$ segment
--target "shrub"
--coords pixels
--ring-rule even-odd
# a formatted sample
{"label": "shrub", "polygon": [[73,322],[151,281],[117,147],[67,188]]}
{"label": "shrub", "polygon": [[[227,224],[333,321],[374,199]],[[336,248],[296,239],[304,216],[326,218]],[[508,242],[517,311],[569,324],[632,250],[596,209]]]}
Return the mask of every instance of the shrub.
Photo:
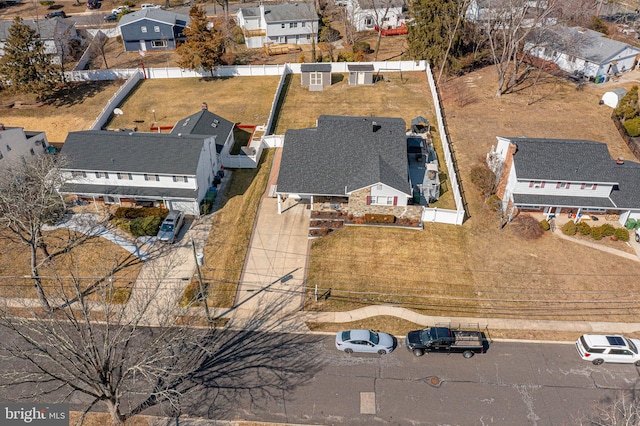
{"label": "shrub", "polygon": [[577,227],[575,223],[573,221],[569,221],[563,225],[562,230],[563,234],[570,236],[572,236],[576,235],[577,231]]}
{"label": "shrub", "polygon": [[603,236],[613,236],[616,228],[610,224],[608,224],[604,223],[606,224],[601,225],[602,233]]}
{"label": "shrub", "polygon": [[209,213],[211,211],[212,203],[207,200],[203,200],[200,206],[200,213],[201,215],[205,215]]}
{"label": "shrub", "polygon": [[629,232],[627,229],[623,228],[616,228],[613,233],[613,237],[621,241],[629,241],[630,237]]}
{"label": "shrub", "polygon": [[43,6],[52,6],[55,2],[52,0],[42,0],[38,3]]}
{"label": "shrub", "polygon": [[323,26],[320,32],[319,39],[320,37],[320,42],[332,42],[340,39],[340,32],[332,27],[327,25],[328,26]]}
{"label": "shrub", "polygon": [[634,118],[638,115],[638,87],[639,86],[635,85],[626,93],[620,101],[619,105],[615,108],[614,112],[616,116],[620,119],[627,120]]}
{"label": "shrub", "polygon": [[181,307],[185,307],[190,306],[197,305],[200,300],[202,300],[202,294],[199,287],[200,287],[198,283],[192,281],[192,282],[187,285],[182,295],[179,303]]}
{"label": "shrub", "polygon": [[371,48],[369,43],[363,41],[359,41],[354,44],[352,50],[354,54],[360,53],[364,54],[371,53]]}
{"label": "shrub", "polygon": [[624,121],[623,126],[625,130],[625,131],[629,136],[634,137],[640,136],[640,116],[638,116],[631,119]]}
{"label": "shrub", "polygon": [[608,35],[609,29],[605,23],[597,16],[593,16],[590,24],[588,28],[606,35]]}
{"label": "shrub", "polygon": [[156,216],[148,216],[146,217],[141,217],[134,219],[130,222],[130,228],[132,235],[136,236],[153,236],[157,234],[159,228],[163,218]]}
{"label": "shrub", "polygon": [[131,233],[130,224],[132,223],[128,220],[127,220],[120,218],[115,218],[110,221],[114,224],[119,228],[128,233]]}
{"label": "shrub", "polygon": [[364,217],[364,222],[367,223],[394,223],[395,221],[395,217],[394,215],[384,214],[365,214]]}
{"label": "shrub", "polygon": [[635,229],[637,226],[639,222],[635,219],[631,218],[629,219],[628,219],[625,225],[625,228],[628,229]]}
{"label": "shrub", "polygon": [[232,39],[236,44],[240,45],[245,43],[245,38],[242,29],[238,26],[234,26],[232,32]]}
{"label": "shrub", "polygon": [[479,163],[471,168],[470,175],[470,179],[473,184],[478,188],[485,197],[489,196],[495,192],[496,184],[496,176],[492,170],[484,163]]}
{"label": "shrub", "polygon": [[541,227],[543,230],[543,231],[547,231],[550,230],[550,225],[547,219],[543,219],[540,223]]}
{"label": "shrub", "polygon": [[344,51],[339,53],[337,59],[338,62],[353,62],[355,61],[353,52]]}
{"label": "shrub", "polygon": [[577,225],[576,224],[577,230],[581,235],[585,235],[585,236],[590,234],[591,229],[590,225],[585,222],[580,221]]}
{"label": "shrub", "polygon": [[520,215],[513,220],[512,225],[515,233],[523,238],[530,240],[537,239],[541,237],[544,232],[542,227],[540,223],[533,217],[529,215]]}
{"label": "shrub", "polygon": [[124,207],[119,207],[116,211],[114,215],[117,218],[133,219],[143,217],[153,216],[157,216],[163,219],[168,215],[169,210],[165,208],[146,208]]}
{"label": "shrub", "polygon": [[502,207],[502,201],[496,194],[492,194],[494,195],[489,196],[485,202],[486,205],[493,211],[497,211],[501,209]]}
{"label": "shrub", "polygon": [[601,240],[603,236],[603,228],[601,227],[592,227],[591,230],[590,234],[593,239],[596,240]]}

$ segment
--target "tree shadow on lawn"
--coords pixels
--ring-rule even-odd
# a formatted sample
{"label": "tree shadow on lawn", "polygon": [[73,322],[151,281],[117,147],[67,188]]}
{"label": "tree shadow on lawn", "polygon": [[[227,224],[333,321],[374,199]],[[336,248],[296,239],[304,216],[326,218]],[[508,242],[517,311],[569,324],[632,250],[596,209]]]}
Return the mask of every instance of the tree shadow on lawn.
{"label": "tree shadow on lawn", "polygon": [[69,106],[81,104],[87,99],[93,97],[114,83],[111,81],[93,81],[91,82],[69,82],[60,90],[56,92],[52,100],[51,105],[58,107]]}

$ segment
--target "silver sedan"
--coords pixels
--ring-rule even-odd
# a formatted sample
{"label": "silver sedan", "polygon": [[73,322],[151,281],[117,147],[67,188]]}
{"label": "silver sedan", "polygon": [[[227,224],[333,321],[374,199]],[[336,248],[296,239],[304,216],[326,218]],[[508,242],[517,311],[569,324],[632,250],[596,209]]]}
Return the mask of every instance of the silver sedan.
{"label": "silver sedan", "polygon": [[395,339],[389,334],[377,331],[369,330],[345,330],[337,333],[335,341],[336,348],[347,353],[359,352],[364,353],[373,353],[384,354],[391,353],[395,347]]}

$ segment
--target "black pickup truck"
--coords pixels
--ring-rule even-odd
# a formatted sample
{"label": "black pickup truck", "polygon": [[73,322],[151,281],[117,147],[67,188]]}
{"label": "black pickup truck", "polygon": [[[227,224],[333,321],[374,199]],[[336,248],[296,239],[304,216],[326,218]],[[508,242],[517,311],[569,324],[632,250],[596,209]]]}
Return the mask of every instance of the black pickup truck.
{"label": "black pickup truck", "polygon": [[478,327],[471,329],[471,327],[465,328],[458,327],[456,328],[435,326],[419,330],[410,331],[407,335],[406,340],[406,348],[416,356],[421,356],[427,352],[462,353],[465,358],[470,358],[476,353],[485,353],[489,347],[490,339],[487,332],[483,331]]}

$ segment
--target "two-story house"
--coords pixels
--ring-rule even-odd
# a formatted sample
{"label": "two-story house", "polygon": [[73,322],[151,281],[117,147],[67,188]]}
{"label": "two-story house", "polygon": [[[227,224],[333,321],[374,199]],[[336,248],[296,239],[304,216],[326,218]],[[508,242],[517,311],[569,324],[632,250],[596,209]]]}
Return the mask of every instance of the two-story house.
{"label": "two-story house", "polygon": [[401,216],[414,206],[420,218],[421,207],[408,205],[413,195],[412,185],[410,181],[407,148],[406,123],[401,118],[327,116],[323,115],[318,118],[316,128],[292,129],[286,131],[276,191],[279,200],[288,197],[306,199],[313,205],[322,200],[340,209],[358,216],[371,213]]}
{"label": "two-story house", "polygon": [[[81,38],[78,34],[74,22],[57,17],[45,20],[23,20],[22,24],[26,25],[37,32],[43,44],[45,54],[49,55],[51,62],[55,64],[60,64],[62,58],[70,52],[70,43],[74,40],[80,45]],[[0,21],[0,56],[4,56],[4,47],[9,34],[9,29],[14,23],[14,21]]]}
{"label": "two-story house", "polygon": [[144,9],[123,15],[118,24],[118,30],[120,31],[125,51],[172,50],[176,48],[176,44],[187,39],[184,35],[184,30],[189,24],[190,20],[189,16],[172,12],[157,8],[142,8]]}
{"label": "two-story house", "polygon": [[0,123],[0,168],[9,163],[23,158],[26,159],[42,154],[55,152],[55,150],[50,146],[44,131],[26,131],[20,127],[6,127]]}
{"label": "two-story house", "polygon": [[260,48],[267,44],[310,44],[318,39],[318,26],[319,18],[315,10],[314,3],[284,3],[269,5],[261,5],[257,7],[240,8],[237,14],[238,25],[243,30],[246,46],[250,48]]}
{"label": "two-story house", "polygon": [[70,161],[64,170],[67,183],[58,191],[63,194],[73,194],[80,199],[107,204],[145,204],[162,205],[172,210],[180,210],[189,215],[199,215],[199,206],[220,167],[216,149],[216,136],[204,137],[200,135],[97,131],[70,132],[60,152]]}
{"label": "two-story house", "polygon": [[640,164],[620,159],[615,160],[611,158],[606,144],[592,141],[580,140],[515,138],[498,137],[498,145],[487,155],[488,163],[499,178],[497,194],[502,200],[503,209],[510,213],[516,210],[542,212],[548,217],[564,213],[579,216],[583,214],[610,214],[619,215],[619,220],[622,225],[630,218],[640,219],[640,186],[638,182],[640,174]]}
{"label": "two-story house", "polygon": [[346,15],[349,21],[354,27],[358,31],[395,29],[405,25],[406,17],[404,10],[405,4],[404,0],[349,0],[346,5]]}

